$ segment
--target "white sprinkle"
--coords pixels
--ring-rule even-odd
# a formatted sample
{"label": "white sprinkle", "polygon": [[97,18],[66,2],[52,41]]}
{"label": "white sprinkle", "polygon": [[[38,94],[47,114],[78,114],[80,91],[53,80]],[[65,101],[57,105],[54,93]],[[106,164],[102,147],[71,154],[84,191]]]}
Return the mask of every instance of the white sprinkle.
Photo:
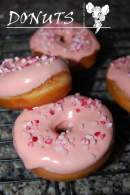
{"label": "white sprinkle", "polygon": [[26,59],[24,58],[22,59],[21,60],[22,65],[23,64],[26,63]]}
{"label": "white sprinkle", "polygon": [[19,61],[20,58],[19,57],[15,57],[15,61]]}
{"label": "white sprinkle", "polygon": [[111,123],[107,123],[107,126],[108,128],[112,128],[113,124],[110,122]]}

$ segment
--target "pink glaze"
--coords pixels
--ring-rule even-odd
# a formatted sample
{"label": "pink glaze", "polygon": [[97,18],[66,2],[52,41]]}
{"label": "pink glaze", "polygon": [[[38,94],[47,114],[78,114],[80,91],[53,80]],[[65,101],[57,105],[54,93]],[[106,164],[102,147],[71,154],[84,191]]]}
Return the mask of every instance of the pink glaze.
{"label": "pink glaze", "polygon": [[36,57],[21,58],[21,59],[17,57],[14,59],[5,59],[1,65],[0,66],[0,97],[13,96],[14,96],[26,93],[39,86],[56,74],[68,69],[64,62],[59,59],[56,57],[44,56],[40,57],[40,59],[37,55]]}
{"label": "pink glaze", "polygon": [[[79,28],[72,28],[75,27],[82,27],[82,26],[76,23],[65,25],[64,22],[60,22],[58,25],[55,21],[51,24],[46,24],[46,26],[44,27],[49,27],[51,28],[42,28],[37,31],[32,37],[30,43],[30,48],[35,51],[47,54],[51,54],[57,56],[59,56],[63,58],[73,60],[78,62],[84,57],[92,55],[94,52],[100,49],[100,46],[98,42],[92,32],[87,29]],[[53,28],[55,27],[63,27],[61,28]],[[62,28],[64,27],[70,27],[68,28]]]}
{"label": "pink glaze", "polygon": [[126,56],[128,57],[123,57],[113,61],[110,65],[109,70],[108,68],[107,78],[115,82],[120,89],[127,95],[130,97],[130,86],[129,88],[130,80],[130,56]]}
{"label": "pink glaze", "polygon": [[89,98],[81,96],[78,94],[66,97],[62,99],[55,103],[46,105],[39,107],[33,108],[33,110],[25,110],[17,119],[14,126],[13,133],[14,147],[15,145],[16,150],[23,161],[27,169],[31,169],[41,167],[49,171],[59,173],[70,173],[81,170],[94,164],[107,152],[112,142],[113,136],[112,118],[110,113],[105,106],[102,105],[99,100],[93,100]]}

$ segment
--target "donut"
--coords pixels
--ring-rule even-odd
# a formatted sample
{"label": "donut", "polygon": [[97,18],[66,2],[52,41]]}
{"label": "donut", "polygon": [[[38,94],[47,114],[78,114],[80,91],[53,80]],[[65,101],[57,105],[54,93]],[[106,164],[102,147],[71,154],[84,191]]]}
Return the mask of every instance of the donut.
{"label": "donut", "polygon": [[[71,68],[77,67],[75,68],[82,67],[89,68],[95,63],[97,54],[100,49],[100,45],[96,39],[96,38],[93,33],[89,30],[84,28],[79,24],[76,23],[65,25],[63,21],[58,23],[58,24],[54,21],[51,23],[52,24],[48,23],[44,26],[46,28],[42,28],[35,32],[32,36],[30,40],[30,47],[34,55],[49,54],[53,55],[58,56],[68,61]],[[78,65],[80,64],[82,65],[81,67]],[[79,27],[77,28],[74,27]]]}
{"label": "donut", "polygon": [[108,69],[107,76],[107,86],[108,90],[117,103],[123,108],[127,111],[130,112],[130,86],[129,88],[130,80],[130,56],[125,56],[127,57],[122,57],[115,60],[111,62],[111,63]]}
{"label": "donut", "polygon": [[113,137],[113,124],[112,117],[110,113],[106,107],[98,100],[89,98],[75,94],[63,98],[54,103],[47,104],[39,107],[34,108],[31,110],[24,110],[16,120],[14,125],[13,132],[13,140],[14,146],[18,154],[24,163],[25,167],[30,170],[34,173],[43,178],[54,181],[63,181],[72,180],[86,176],[98,169],[108,158],[110,154],[112,149]]}
{"label": "donut", "polygon": [[20,58],[16,57],[13,59],[5,59],[2,63],[0,67],[0,106],[8,108],[17,109],[30,108],[44,104],[56,101],[60,98],[64,97],[71,89],[71,77],[66,63],[57,57],[44,55],[45,56],[37,57],[39,56],[34,57]]}

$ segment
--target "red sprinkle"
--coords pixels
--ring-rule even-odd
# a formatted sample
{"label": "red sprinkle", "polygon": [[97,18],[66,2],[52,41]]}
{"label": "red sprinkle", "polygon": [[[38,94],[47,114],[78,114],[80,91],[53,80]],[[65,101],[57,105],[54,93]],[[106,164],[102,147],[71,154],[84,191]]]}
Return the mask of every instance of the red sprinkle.
{"label": "red sprinkle", "polygon": [[106,136],[107,135],[103,133],[100,137],[102,139],[104,139]]}
{"label": "red sprinkle", "polygon": [[76,112],[80,112],[81,111],[78,107],[76,110]]}
{"label": "red sprinkle", "polygon": [[81,106],[87,106],[87,101],[88,100],[84,99],[79,100],[81,101]]}
{"label": "red sprinkle", "polygon": [[50,114],[53,115],[55,114],[55,111],[54,110],[50,110]]}
{"label": "red sprinkle", "polygon": [[94,135],[97,137],[101,137],[99,138],[103,139],[107,136],[105,135],[107,134],[99,132],[95,132]]}
{"label": "red sprinkle", "polygon": [[45,141],[46,144],[51,144],[53,140],[51,139],[53,138],[47,138]]}
{"label": "red sprinkle", "polygon": [[26,130],[31,130],[31,127],[30,126],[26,126]]}
{"label": "red sprinkle", "polygon": [[106,124],[106,121],[100,121],[101,124],[104,125]]}
{"label": "red sprinkle", "polygon": [[41,121],[37,120],[34,120],[36,124],[37,122],[37,124]]}
{"label": "red sprinkle", "polygon": [[98,137],[101,133],[102,132],[95,132],[94,135]]}
{"label": "red sprinkle", "polygon": [[38,137],[34,136],[32,138],[33,143],[34,141],[35,143],[38,139]]}
{"label": "red sprinkle", "polygon": [[106,123],[106,121],[102,121],[104,120],[100,121],[97,121],[97,124],[100,125],[100,124],[105,125]]}
{"label": "red sprinkle", "polygon": [[82,100],[81,102],[81,106],[87,106],[87,101],[86,100]]}

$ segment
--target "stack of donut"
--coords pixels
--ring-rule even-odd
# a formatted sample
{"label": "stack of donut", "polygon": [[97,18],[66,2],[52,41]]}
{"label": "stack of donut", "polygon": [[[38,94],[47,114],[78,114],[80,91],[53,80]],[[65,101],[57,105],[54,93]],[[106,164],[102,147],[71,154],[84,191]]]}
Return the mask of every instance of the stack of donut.
{"label": "stack of donut", "polygon": [[[16,120],[13,129],[13,139],[14,145],[18,154],[24,163],[25,167],[43,178],[56,181],[72,180],[86,176],[96,170],[105,163],[111,153],[113,142],[113,123],[112,116],[108,109],[102,104],[100,100],[94,99],[79,95],[81,94],[68,95],[71,89],[71,76],[68,65],[74,68],[81,66],[88,68],[95,63],[97,54],[100,48],[100,45],[92,32],[87,29],[82,29],[80,25],[75,23],[68,26],[68,28],[63,28],[65,23],[56,24],[55,21],[51,24],[45,25],[51,28],[43,28],[37,31],[31,38],[30,45],[33,55],[26,58],[5,59],[0,66],[0,106],[13,109],[25,109]],[[120,81],[128,70],[129,57],[127,60],[123,59],[118,61],[113,64],[111,69],[108,73],[108,85],[113,94],[116,87],[112,84],[116,82],[116,70],[120,75]],[[121,80],[121,91],[123,86],[127,89],[125,82],[130,81],[128,77],[124,83]],[[123,62],[127,65],[119,69]],[[74,26],[80,26],[76,30]],[[121,72],[122,68],[124,73]]]}

